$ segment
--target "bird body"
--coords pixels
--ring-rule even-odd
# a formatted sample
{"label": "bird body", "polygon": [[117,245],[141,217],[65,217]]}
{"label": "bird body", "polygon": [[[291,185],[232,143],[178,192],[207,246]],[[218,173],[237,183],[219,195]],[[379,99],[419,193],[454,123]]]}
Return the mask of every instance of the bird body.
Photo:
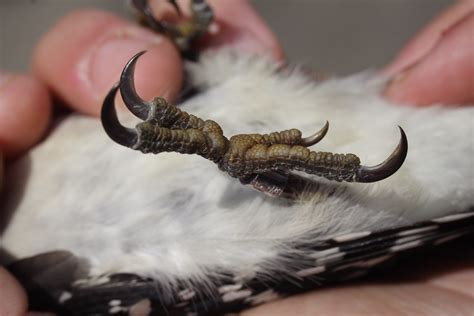
{"label": "bird body", "polygon": [[[186,62],[190,82],[202,92],[180,105],[183,111],[218,122],[228,134],[266,133],[297,127],[306,136],[329,120],[332,126],[325,138],[316,145],[318,151],[356,152],[367,165],[379,163],[397,144],[399,132],[396,125],[404,126],[410,142],[410,150],[403,166],[391,177],[376,183],[340,183],[309,175],[314,182],[295,200],[277,199],[260,194],[218,169],[215,164],[198,156],[167,153],[144,155],[117,145],[107,137],[98,119],[72,114],[60,121],[47,139],[8,168],[6,175],[9,185],[4,207],[9,215],[1,239],[3,248],[17,259],[64,249],[83,262],[80,275],[67,285],[50,291],[60,306],[82,311],[81,315],[109,313],[111,308],[126,315],[139,303],[158,314],[161,309],[203,314],[237,310],[319,286],[323,280],[343,279],[387,260],[399,253],[425,245],[432,245],[473,232],[473,158],[472,127],[474,109],[436,106],[421,108],[392,104],[382,97],[385,79],[369,72],[314,83],[296,68],[283,70],[267,59],[227,50],[203,53],[198,62]],[[120,294],[121,305],[107,305]],[[120,117],[125,125],[133,120],[129,117]],[[103,303],[86,304],[93,297]],[[107,287],[115,291],[107,297]]]}

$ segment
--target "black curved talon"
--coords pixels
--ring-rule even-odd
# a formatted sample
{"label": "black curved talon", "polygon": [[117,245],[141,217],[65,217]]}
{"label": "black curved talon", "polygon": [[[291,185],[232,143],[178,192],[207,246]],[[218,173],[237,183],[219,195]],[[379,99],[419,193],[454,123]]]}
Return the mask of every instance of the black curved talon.
{"label": "black curved talon", "polygon": [[126,128],[121,125],[118,120],[115,107],[115,101],[114,101],[117,91],[119,87],[119,83],[116,83],[107,95],[103,103],[101,111],[101,120],[105,131],[110,138],[117,143],[126,147],[133,147],[137,140],[137,134],[134,129]]}
{"label": "black curved talon", "polygon": [[326,122],[322,129],[314,134],[308,137],[302,139],[301,144],[303,146],[308,147],[314,145],[323,139],[327,133],[329,128],[329,123],[327,120]]}
{"label": "black curved talon", "polygon": [[[407,155],[408,143],[403,129],[399,126],[401,135],[399,144],[390,156],[381,164],[371,167],[361,165],[358,157],[353,154],[338,154],[312,151],[306,148],[319,142],[327,133],[329,126],[327,121],[322,129],[309,137],[303,138],[300,130],[293,129],[265,134],[240,134],[229,138],[225,137],[219,124],[211,120],[205,120],[183,111],[168,102],[163,98],[158,97],[149,102],[142,100],[136,92],[134,82],[134,72],[137,59],[145,53],[140,51],[127,63],[121,76],[120,82],[113,87],[105,99],[102,110],[102,123],[107,134],[115,141],[124,146],[147,153],[176,152],[187,154],[197,154],[216,163],[221,170],[238,179],[244,184],[251,184],[258,190],[274,196],[289,197],[297,197],[307,185],[315,182],[310,179],[294,175],[290,171],[299,171],[323,177],[329,180],[366,183],[380,181],[394,174],[402,165]],[[145,121],[138,124],[135,129],[124,128],[118,121],[114,105],[114,98],[119,88],[125,104],[134,115]]]}
{"label": "black curved talon", "polygon": [[408,149],[408,143],[406,135],[403,129],[398,125],[401,135],[399,143],[395,149],[389,157],[383,162],[375,166],[369,167],[365,166],[361,166],[357,172],[354,177],[354,182],[367,183],[376,182],[381,180],[387,178],[395,173],[401,167],[404,162],[407,155]]}
{"label": "black curved talon", "polygon": [[148,116],[150,108],[150,104],[142,99],[137,93],[135,88],[134,79],[135,66],[137,61],[139,57],[143,55],[147,51],[142,51],[133,56],[127,63],[122,72],[120,80],[120,92],[123,100],[129,111],[133,113],[137,117],[143,120],[146,120]]}

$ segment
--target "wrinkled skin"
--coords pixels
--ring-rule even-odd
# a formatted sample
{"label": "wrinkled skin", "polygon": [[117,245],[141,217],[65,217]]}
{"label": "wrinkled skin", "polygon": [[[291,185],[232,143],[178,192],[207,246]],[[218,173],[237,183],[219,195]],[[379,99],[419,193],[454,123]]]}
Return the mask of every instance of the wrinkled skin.
{"label": "wrinkled skin", "polygon": [[[337,181],[360,182],[366,183],[380,181],[395,173],[403,163],[408,151],[408,140],[403,130],[400,126],[401,138],[399,144],[390,156],[381,164],[371,167],[360,166],[360,158],[353,154],[339,154],[312,151],[308,147],[317,144],[327,133],[329,126],[327,121],[321,130],[308,137],[302,137],[302,132],[297,129],[293,129],[265,134],[237,134],[228,139],[217,122],[210,120],[204,120],[180,109],[160,96],[148,102],[141,99],[137,94],[134,83],[134,71],[137,60],[145,53],[140,52],[130,59],[123,71],[119,82],[115,84],[105,98],[101,112],[101,119],[104,130],[110,138],[119,144],[140,151],[145,154],[151,153],[174,152],[184,154],[197,154],[216,163],[220,169],[232,177],[238,178],[243,183],[251,183],[258,189],[260,176],[275,179],[277,172],[283,177],[295,178],[289,171],[296,170]],[[115,102],[116,94],[120,90],[126,108],[143,121],[133,129],[122,126],[116,113]]]}
{"label": "wrinkled skin", "polygon": [[[33,57],[33,75],[0,74],[0,148],[5,158],[10,160],[32,147],[44,134],[51,118],[51,94],[61,97],[72,109],[92,115],[98,115],[102,99],[118,76],[127,59],[139,50],[148,49],[149,53],[143,60],[144,67],[137,69],[137,78],[145,78],[159,69],[162,76],[153,81],[138,79],[137,86],[143,97],[148,99],[155,95],[175,96],[180,87],[181,77],[181,60],[173,45],[164,39],[157,41],[156,35],[108,13],[96,11],[80,11],[65,17],[47,33],[38,45]],[[471,240],[449,252],[442,252],[447,258],[440,258],[436,254],[420,259],[415,266],[401,265],[411,271],[393,271],[393,280],[359,283],[297,296],[250,310],[242,315],[313,315],[318,314],[349,315],[469,315],[474,308],[474,257]],[[386,96],[393,101],[423,105],[441,102],[448,104],[474,103],[473,68],[474,50],[472,36],[474,25],[474,0],[460,2],[439,16],[410,42],[400,55],[384,72],[393,76],[407,70],[386,90]],[[246,1],[210,1],[220,19],[229,23],[231,30],[209,41],[209,45],[231,44],[258,53],[269,51],[275,59],[282,59],[282,52],[275,38]],[[27,300],[20,286],[5,270],[0,268],[0,315],[24,315],[27,310]],[[80,65],[93,62],[94,69],[85,76]],[[104,38],[112,39],[106,45],[91,53]],[[463,52],[453,58],[451,51]]]}

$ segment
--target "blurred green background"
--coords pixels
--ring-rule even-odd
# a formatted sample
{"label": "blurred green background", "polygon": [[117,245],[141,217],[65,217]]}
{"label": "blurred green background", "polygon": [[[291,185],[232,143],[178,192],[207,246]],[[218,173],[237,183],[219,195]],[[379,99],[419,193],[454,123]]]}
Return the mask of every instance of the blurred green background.
{"label": "blurred green background", "polygon": [[[278,35],[288,56],[291,61],[308,66],[323,73],[340,75],[382,66],[392,59],[407,40],[433,17],[455,1],[449,0],[253,0],[255,7]],[[62,16],[77,8],[90,7],[112,11],[131,18],[129,3],[124,0],[0,0],[0,69],[15,71],[24,71],[28,69],[31,52],[38,38]],[[239,1],[237,0],[220,0],[224,1]]]}

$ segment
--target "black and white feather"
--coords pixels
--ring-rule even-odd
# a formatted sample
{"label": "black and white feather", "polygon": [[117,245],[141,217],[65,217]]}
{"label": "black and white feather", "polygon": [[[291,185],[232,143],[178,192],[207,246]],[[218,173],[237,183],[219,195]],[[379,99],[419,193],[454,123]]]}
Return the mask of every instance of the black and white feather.
{"label": "black and white feather", "polygon": [[198,157],[164,153],[157,156],[142,155],[117,145],[108,139],[97,119],[73,115],[60,122],[48,139],[7,171],[7,180],[11,185],[5,206],[11,215],[2,237],[3,248],[18,259],[58,250],[62,250],[17,263],[12,269],[18,271],[44,271],[44,262],[50,261],[48,275],[30,275],[36,287],[46,289],[51,302],[59,313],[87,315],[198,315],[231,313],[286,296],[364,275],[373,267],[392,260],[400,254],[440,244],[474,232],[473,160],[472,125],[474,109],[436,106],[421,108],[390,104],[380,95],[385,81],[371,72],[315,83],[297,71],[278,71],[278,66],[264,59],[224,50],[204,54],[198,63],[187,63],[191,83],[203,91],[182,105],[187,112],[218,121],[229,134],[260,132],[298,128],[308,135],[327,120],[332,123],[330,133],[316,146],[320,151],[357,152],[366,165],[378,163],[396,146],[399,139],[397,125],[403,126],[410,142],[410,151],[402,168],[390,178],[374,184],[334,183],[321,179],[296,201],[280,200],[264,196],[220,172],[214,164]]}

